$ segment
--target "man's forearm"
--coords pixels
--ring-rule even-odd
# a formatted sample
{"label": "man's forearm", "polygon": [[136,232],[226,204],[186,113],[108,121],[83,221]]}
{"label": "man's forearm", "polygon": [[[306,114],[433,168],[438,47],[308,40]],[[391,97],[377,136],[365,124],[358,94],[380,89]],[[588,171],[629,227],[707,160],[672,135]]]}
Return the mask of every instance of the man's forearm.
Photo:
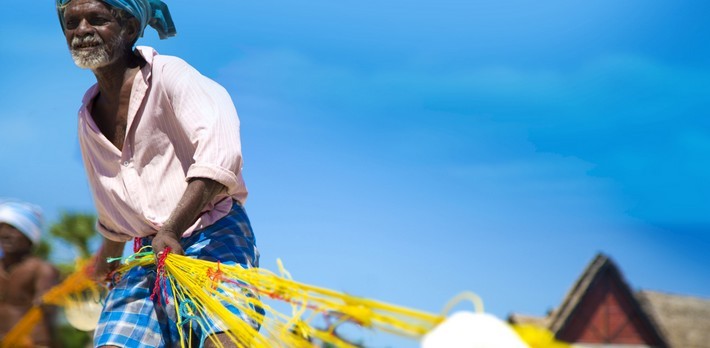
{"label": "man's forearm", "polygon": [[186,229],[192,225],[207,204],[213,200],[215,196],[225,188],[223,185],[213,180],[204,178],[195,178],[189,182],[185,192],[170,216],[161,229],[162,232],[170,232],[179,238]]}
{"label": "man's forearm", "polygon": [[56,306],[48,305],[43,302],[43,295],[58,283],[58,271],[53,267],[46,263],[42,263],[37,267],[34,287],[35,289],[35,305],[39,305],[42,312],[43,323],[49,333],[48,341],[44,343],[49,343],[51,347],[59,347],[56,343],[57,335],[55,322],[56,316]]}
{"label": "man's forearm", "polygon": [[122,255],[125,244],[125,242],[119,242],[108,239],[104,237],[102,245],[99,251],[99,256],[98,257],[104,260],[107,258],[114,258],[119,257]]}
{"label": "man's forearm", "polygon": [[121,242],[113,241],[104,237],[102,245],[97,255],[96,266],[99,273],[96,275],[101,276],[106,274],[117,267],[121,263],[118,261],[108,262],[108,259],[121,257],[123,253],[125,242]]}

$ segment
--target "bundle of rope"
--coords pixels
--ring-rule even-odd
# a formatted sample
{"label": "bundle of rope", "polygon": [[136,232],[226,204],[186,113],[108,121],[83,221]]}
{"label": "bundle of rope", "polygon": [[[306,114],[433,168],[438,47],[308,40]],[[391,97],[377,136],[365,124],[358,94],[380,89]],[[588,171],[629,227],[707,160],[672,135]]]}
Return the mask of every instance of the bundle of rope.
{"label": "bundle of rope", "polygon": [[[153,295],[166,304],[172,301],[182,347],[202,346],[205,342],[195,342],[190,332],[204,326],[204,317],[215,320],[225,329],[225,333],[236,346],[261,347],[314,347],[316,343],[345,348],[358,347],[334,332],[338,325],[346,322],[374,330],[419,340],[444,322],[451,305],[442,314],[432,314],[294,281],[279,259],[279,274],[260,268],[245,268],[240,265],[229,265],[191,258],[167,252],[157,258],[147,246],[131,256],[121,259],[121,265],[114,275],[115,280],[131,268],[142,266],[154,266],[157,274]],[[86,271],[82,269],[43,296],[43,303],[64,306],[80,303],[80,294],[99,293],[99,287],[86,276]],[[551,333],[544,329],[524,326],[508,327],[508,331],[516,333],[530,348],[564,348],[568,346],[555,340]],[[35,306],[2,341],[2,347],[16,347],[41,318],[41,310]],[[271,299],[278,303],[285,302],[291,305],[291,314],[281,313],[262,299]],[[483,312],[482,303],[475,294],[454,298],[450,304],[465,299],[471,299],[479,310]],[[323,318],[336,324],[321,328],[314,323]],[[224,346],[216,338],[208,336],[217,347]],[[234,315],[234,307],[241,315]]]}
{"label": "bundle of rope", "polygon": [[[150,251],[143,251],[126,258],[119,272],[125,271],[133,267],[149,265],[155,262],[158,275],[153,295],[167,297],[165,284],[170,283],[176,306],[178,324],[201,325],[199,316],[207,316],[218,319],[226,329],[231,340],[238,346],[261,347],[313,347],[315,341],[335,347],[351,348],[357,346],[335,334],[334,329],[338,323],[319,330],[313,323],[318,316],[334,319],[339,323],[350,322],[369,329],[419,339],[446,320],[446,315],[458,301],[471,300],[479,312],[483,312],[482,300],[471,293],[465,293],[453,299],[441,314],[433,314],[347,294],[294,281],[278,259],[279,275],[262,268],[245,268],[239,265],[228,265],[196,259],[164,252],[157,260]],[[531,348],[565,348],[570,346],[555,340],[552,334],[543,328],[528,326],[512,326],[512,330]],[[282,313],[262,302],[263,297],[291,304],[291,315]],[[243,320],[227,308],[223,303],[229,303],[247,317],[258,323],[259,330],[248,320]],[[181,338],[183,347],[192,345],[190,336]],[[216,346],[222,346],[218,340],[212,340]]]}
{"label": "bundle of rope", "polygon": [[[199,316],[208,316],[219,320],[234,343],[254,347],[312,347],[314,339],[338,347],[355,347],[333,333],[333,326],[329,329],[319,329],[310,323],[318,315],[328,316],[343,322],[348,321],[372,329],[415,338],[423,335],[443,320],[441,316],[384,303],[294,281],[279,260],[280,276],[264,268],[245,268],[239,265],[228,265],[195,259],[167,252],[156,260],[152,252],[144,251],[127,258],[118,272],[122,272],[136,266],[144,266],[155,262],[158,274],[154,295],[166,297],[165,289],[168,282],[171,286],[173,298],[176,302],[176,313],[178,324],[201,325]],[[252,294],[289,303],[292,307],[291,315],[282,314]],[[261,328],[258,332],[254,325],[233,314],[222,302],[226,302],[237,308],[241,313],[257,322]],[[190,346],[190,337],[181,337],[183,346]],[[222,346],[219,342],[214,340],[215,345]]]}

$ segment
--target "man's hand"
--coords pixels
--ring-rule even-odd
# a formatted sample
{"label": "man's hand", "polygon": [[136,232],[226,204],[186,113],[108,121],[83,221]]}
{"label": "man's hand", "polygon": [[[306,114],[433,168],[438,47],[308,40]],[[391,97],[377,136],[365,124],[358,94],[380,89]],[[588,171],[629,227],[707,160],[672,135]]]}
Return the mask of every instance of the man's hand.
{"label": "man's hand", "polygon": [[113,241],[104,238],[103,243],[93,261],[92,269],[90,269],[89,276],[96,281],[102,283],[106,282],[108,275],[120,266],[120,261],[115,261],[110,263],[106,262],[108,258],[116,258],[121,256],[122,254],[125,243]]}
{"label": "man's hand", "polygon": [[95,258],[94,263],[90,277],[95,281],[99,283],[106,283],[108,276],[120,266],[120,261],[115,261],[110,263],[106,261],[107,257],[101,257],[101,253]]}
{"label": "man's hand", "polygon": [[180,245],[179,238],[174,232],[161,229],[155,236],[152,241],[152,245],[154,253],[158,255],[164,251],[168,247],[170,248],[170,252],[176,254],[183,255],[184,253],[182,246]]}

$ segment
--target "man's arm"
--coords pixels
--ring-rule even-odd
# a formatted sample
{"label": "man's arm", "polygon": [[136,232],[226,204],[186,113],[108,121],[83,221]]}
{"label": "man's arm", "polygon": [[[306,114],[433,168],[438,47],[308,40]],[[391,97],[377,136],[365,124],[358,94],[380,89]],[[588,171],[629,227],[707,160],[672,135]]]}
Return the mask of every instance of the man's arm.
{"label": "man's arm", "polygon": [[152,242],[153,249],[156,254],[161,253],[166,247],[170,247],[172,253],[185,254],[179,242],[184,231],[192,225],[207,204],[213,200],[216,195],[226,188],[225,186],[213,180],[204,178],[194,178],[189,181],[186,190],[175,208],[168,219],[157,233]]}
{"label": "man's arm", "polygon": [[38,262],[34,284],[35,290],[35,296],[34,303],[39,304],[43,315],[43,321],[49,333],[48,341],[54,346],[57,340],[55,320],[56,316],[56,307],[42,304],[42,298],[45,293],[58,283],[58,273],[56,269],[46,262]]}
{"label": "man's arm", "polygon": [[117,258],[122,256],[125,244],[125,242],[119,242],[108,239],[104,236],[101,248],[97,252],[94,264],[93,276],[95,281],[101,282],[105,282],[108,274],[114,270],[120,265],[120,261],[107,262],[107,258]]}

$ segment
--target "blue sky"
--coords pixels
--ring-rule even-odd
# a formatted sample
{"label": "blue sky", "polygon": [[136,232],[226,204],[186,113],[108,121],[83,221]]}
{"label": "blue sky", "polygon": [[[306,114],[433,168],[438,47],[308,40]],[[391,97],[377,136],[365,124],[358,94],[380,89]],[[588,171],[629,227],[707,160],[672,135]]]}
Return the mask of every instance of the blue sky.
{"label": "blue sky", "polygon": [[[710,201],[710,119],[708,115],[710,84],[710,23],[704,17],[710,6],[703,1],[494,1],[432,0],[274,2],[212,0],[197,2],[169,1],[179,36],[161,42],[150,29],[139,43],[184,59],[230,90],[241,118],[245,162],[244,175],[251,193],[247,205],[262,252],[262,266],[273,269],[279,256],[297,280],[429,311],[439,311],[458,291],[471,290],[482,296],[490,312],[504,318],[510,311],[541,315],[557,304],[585,266],[599,250],[610,255],[621,267],[633,288],[710,297]],[[93,211],[76,140],[76,112],[85,89],[93,83],[93,74],[76,68],[68,55],[51,1],[16,1],[5,4],[0,17],[2,82],[0,126],[0,196],[20,198],[42,205],[50,222],[62,211]],[[372,337],[372,345],[407,346]]]}

